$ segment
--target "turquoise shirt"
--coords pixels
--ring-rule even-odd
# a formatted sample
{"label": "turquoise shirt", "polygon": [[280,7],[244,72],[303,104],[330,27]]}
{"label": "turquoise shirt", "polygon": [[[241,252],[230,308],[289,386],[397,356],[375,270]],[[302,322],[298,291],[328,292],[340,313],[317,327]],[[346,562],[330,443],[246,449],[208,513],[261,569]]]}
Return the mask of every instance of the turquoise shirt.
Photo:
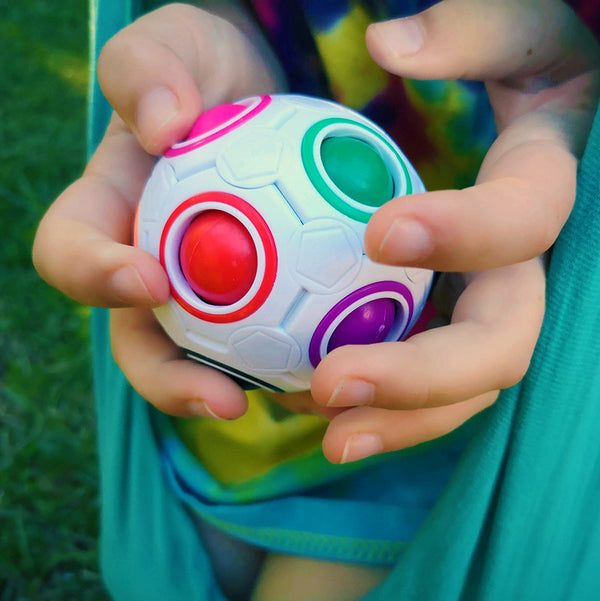
{"label": "turquoise shirt", "polygon": [[[583,162],[576,207],[554,250],[549,275],[547,315],[531,368],[521,384],[503,393],[495,406],[472,421],[464,439],[460,432],[419,452],[377,459],[347,480],[351,487],[365,477],[354,498],[338,486],[345,480],[330,481],[324,494],[307,495],[304,490],[255,503],[230,503],[210,478],[214,496],[203,498],[188,486],[204,477],[200,465],[189,457],[166,419],[134,394],[110,358],[106,311],[94,311],[93,322],[102,506],[101,556],[105,580],[115,599],[154,601],[223,600],[210,570],[210,562],[197,535],[192,516],[194,512],[250,541],[259,536],[273,548],[287,548],[321,557],[344,554],[347,560],[394,564],[388,580],[365,597],[369,600],[444,601],[525,599],[529,601],[590,600],[600,599],[600,513],[599,444],[600,414],[600,264],[599,257],[600,219],[597,202],[600,179],[600,125],[597,121]],[[373,473],[397,482],[398,472],[388,468],[402,464],[402,477],[422,476],[424,467],[445,465],[440,459],[449,459],[450,469],[437,478],[430,478],[430,504],[416,503],[396,497],[379,502],[363,498]],[[92,3],[96,25],[95,52],[107,37],[135,15],[131,5],[101,0]],[[98,143],[109,109],[94,91],[91,116],[91,147]],[[418,485],[420,500],[427,499],[426,486]],[[412,490],[404,481],[397,494]],[[377,534],[373,540],[365,537],[366,530]]]}

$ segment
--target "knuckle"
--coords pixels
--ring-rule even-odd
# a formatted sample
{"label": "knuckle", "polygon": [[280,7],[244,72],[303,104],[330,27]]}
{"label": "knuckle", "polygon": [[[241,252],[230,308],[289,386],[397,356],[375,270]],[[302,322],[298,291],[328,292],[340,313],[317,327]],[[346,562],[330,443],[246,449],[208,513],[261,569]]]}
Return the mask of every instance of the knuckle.
{"label": "knuckle", "polygon": [[126,63],[135,62],[143,59],[146,55],[148,42],[151,38],[144,32],[131,27],[126,28],[108,40],[102,49],[98,58],[97,70],[99,79],[101,84],[112,74],[115,68],[123,64],[125,59]]}
{"label": "knuckle", "polygon": [[173,19],[182,22],[189,23],[189,20],[198,14],[198,9],[190,4],[182,3],[174,3],[160,7],[156,12],[154,13],[159,21],[165,18]]}
{"label": "knuckle", "polygon": [[44,229],[43,220],[42,220],[35,238],[32,249],[32,261],[34,268],[40,277],[46,281],[48,281],[48,275],[46,271],[46,259],[48,255],[44,243]]}
{"label": "knuckle", "polygon": [[504,389],[509,388],[517,384],[525,377],[530,365],[531,357],[529,353],[521,352],[512,355],[511,359],[502,372],[500,382],[499,388]]}
{"label": "knuckle", "polygon": [[122,52],[128,49],[129,29],[125,29],[116,34],[107,41],[103,47],[98,58],[97,67],[98,75],[100,79],[108,72],[112,64],[122,56]]}
{"label": "knuckle", "polygon": [[179,3],[173,3],[161,7],[141,18],[135,25],[135,29],[154,38],[158,43],[170,41],[179,44],[185,39],[189,41],[196,39],[195,33],[197,29],[204,30],[207,20],[213,16],[209,13],[191,4]]}
{"label": "knuckle", "polygon": [[550,212],[546,229],[542,238],[540,246],[538,250],[538,255],[542,254],[548,250],[554,244],[568,217],[570,211],[573,205],[575,195],[573,193],[573,200],[569,199],[565,199],[565,207],[560,207],[554,212]]}
{"label": "knuckle", "polygon": [[100,87],[111,104],[115,102],[115,97],[119,97],[119,83],[122,77],[123,70],[136,63],[142,51],[138,36],[130,30],[126,29],[109,39],[101,50],[97,63],[97,76]]}

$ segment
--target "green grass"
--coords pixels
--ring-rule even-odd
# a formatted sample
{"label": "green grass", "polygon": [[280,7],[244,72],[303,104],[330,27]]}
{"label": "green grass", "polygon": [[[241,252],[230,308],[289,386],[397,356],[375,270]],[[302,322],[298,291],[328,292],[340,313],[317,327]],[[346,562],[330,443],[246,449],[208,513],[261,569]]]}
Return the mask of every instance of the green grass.
{"label": "green grass", "polygon": [[97,474],[88,331],[88,311],[71,302],[39,280],[31,265],[30,252],[36,226],[44,211],[61,190],[81,172],[85,156],[85,109],[87,78],[87,0],[0,0],[0,217],[0,601],[28,601],[105,600],[97,569]]}

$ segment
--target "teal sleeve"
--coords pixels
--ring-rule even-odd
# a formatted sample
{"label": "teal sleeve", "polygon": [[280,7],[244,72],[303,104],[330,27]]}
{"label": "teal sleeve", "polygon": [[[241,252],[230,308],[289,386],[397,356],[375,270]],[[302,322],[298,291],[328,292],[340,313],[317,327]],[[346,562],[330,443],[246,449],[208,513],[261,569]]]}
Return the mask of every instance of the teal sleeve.
{"label": "teal sleeve", "polygon": [[600,435],[600,212],[598,204],[600,185],[600,119],[598,115],[581,165],[576,206],[553,251],[548,277],[547,308],[543,328],[528,374],[521,384],[503,393],[487,417],[489,421],[466,452],[449,486],[385,584],[366,597],[370,601],[400,599],[407,601],[504,601],[511,598],[532,601],[583,601],[600,599]]}
{"label": "teal sleeve", "polygon": [[156,442],[153,438],[149,412],[145,402],[134,393],[112,360],[108,335],[108,311],[95,309],[92,317],[96,398],[101,487],[101,570],[106,587],[115,600],[139,601],[187,601],[194,599],[226,601],[213,577],[209,559],[201,543],[191,516],[175,494],[167,481]]}

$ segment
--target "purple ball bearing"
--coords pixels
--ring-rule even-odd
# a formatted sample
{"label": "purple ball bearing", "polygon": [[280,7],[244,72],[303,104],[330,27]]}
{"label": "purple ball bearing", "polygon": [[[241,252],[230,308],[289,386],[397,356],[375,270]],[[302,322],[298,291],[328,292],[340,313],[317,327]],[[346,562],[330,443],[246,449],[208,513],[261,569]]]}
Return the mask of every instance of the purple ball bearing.
{"label": "purple ball bearing", "polygon": [[190,357],[228,373],[246,387],[264,387],[278,392],[309,389],[312,372],[326,354],[343,345],[401,340],[411,330],[426,302],[433,274],[427,270],[379,265],[366,258],[362,239],[371,214],[392,198],[425,190],[413,167],[385,132],[364,117],[340,105],[306,96],[276,95],[245,99],[209,110],[198,119],[187,139],[169,149],[157,164],[143,193],[136,221],[136,244],[159,258],[172,282],[170,303],[154,311],[166,332]]}
{"label": "purple ball bearing", "polygon": [[352,292],[336,304],[321,320],[312,336],[309,348],[309,356],[312,366],[316,367],[324,355],[341,346],[351,344],[371,344],[385,341],[402,339],[413,322],[414,304],[410,290],[400,282],[383,281],[373,283]]}

